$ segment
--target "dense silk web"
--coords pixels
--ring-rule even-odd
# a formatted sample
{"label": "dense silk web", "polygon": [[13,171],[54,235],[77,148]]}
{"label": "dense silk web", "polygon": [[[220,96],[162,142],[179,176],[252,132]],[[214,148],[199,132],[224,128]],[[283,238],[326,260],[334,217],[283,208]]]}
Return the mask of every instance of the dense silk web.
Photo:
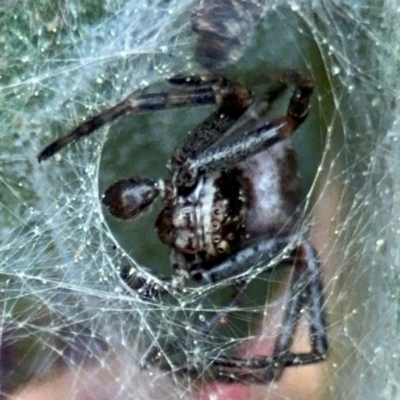
{"label": "dense silk web", "polygon": [[[157,211],[130,224],[114,220],[101,207],[100,196],[112,182],[137,174],[155,179],[164,174],[168,157],[185,134],[211,112],[212,108],[165,112],[123,118],[38,165],[36,155],[45,145],[86,119],[141,88],[166,89],[165,78],[182,71],[198,73],[205,67],[219,70],[263,93],[263,72],[279,69],[311,69],[318,83],[308,119],[294,138],[303,188],[302,215],[297,231],[309,235],[322,260],[329,327],[330,353],[327,363],[313,369],[292,368],[279,383],[262,388],[263,398],[394,399],[399,391],[398,337],[400,194],[399,167],[398,68],[400,33],[395,23],[400,13],[400,5],[393,1],[351,0],[333,1],[236,1],[246,12],[229,35],[224,53],[206,53],[205,35],[193,31],[193,10],[202,7],[196,18],[207,19],[207,1],[173,0],[54,2],[41,0],[25,7],[9,1],[1,4],[0,42],[3,50],[0,62],[0,112],[2,124],[0,175],[0,399],[21,388],[32,388],[39,379],[49,385],[55,378],[68,381],[68,398],[152,399],[168,393],[171,398],[200,397],[192,392],[208,373],[205,355],[268,353],[268,347],[279,330],[288,272],[266,277],[251,268],[245,277],[250,286],[241,303],[229,306],[232,293],[227,283],[204,287],[191,286],[178,298],[161,303],[141,301],[120,279],[121,268],[128,267],[159,276],[170,275],[167,252],[152,231]],[[201,376],[189,378],[172,373],[183,363],[201,365]],[[273,116],[283,114],[287,103],[287,96],[272,109]],[[307,329],[299,329],[296,347],[307,341]],[[300,393],[306,379],[315,388]],[[224,390],[216,385],[214,394]],[[212,390],[205,386],[205,396]]]}

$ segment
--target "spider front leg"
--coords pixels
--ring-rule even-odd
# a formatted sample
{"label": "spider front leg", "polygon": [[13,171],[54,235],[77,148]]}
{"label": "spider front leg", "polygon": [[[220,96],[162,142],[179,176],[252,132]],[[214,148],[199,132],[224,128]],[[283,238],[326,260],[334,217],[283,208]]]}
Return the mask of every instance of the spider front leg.
{"label": "spider front leg", "polygon": [[297,129],[305,120],[308,114],[309,103],[315,85],[314,80],[310,75],[299,76],[295,90],[290,100],[286,116],[277,118],[253,131],[247,132],[240,137],[231,141],[228,145],[206,149],[198,154],[195,159],[188,160],[178,173],[177,179],[178,184],[186,178],[179,177],[191,175],[195,177],[200,171],[207,171],[208,173],[215,170],[227,169],[255,154],[259,153],[286,139],[290,138]]}
{"label": "spider front leg", "polygon": [[86,120],[66,135],[59,138],[45,147],[38,155],[38,161],[40,162],[52,156],[68,145],[88,136],[98,129],[122,116],[127,114],[140,113],[179,108],[215,104],[221,105],[222,109],[230,112],[220,113],[221,121],[213,120],[217,125],[217,130],[224,130],[233,124],[252,102],[252,95],[247,89],[222,77],[215,77],[208,79],[197,76],[192,76],[185,79],[181,78],[171,78],[170,82],[176,85],[186,83],[184,90],[159,93],[139,94],[135,92],[116,105]]}

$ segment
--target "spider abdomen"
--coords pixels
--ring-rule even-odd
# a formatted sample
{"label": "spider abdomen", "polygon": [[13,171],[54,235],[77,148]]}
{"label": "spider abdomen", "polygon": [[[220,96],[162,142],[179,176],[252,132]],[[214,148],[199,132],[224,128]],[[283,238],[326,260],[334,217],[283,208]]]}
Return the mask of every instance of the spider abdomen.
{"label": "spider abdomen", "polygon": [[255,155],[242,162],[238,165],[244,177],[248,182],[248,194],[249,198],[248,205],[246,212],[246,231],[249,236],[275,236],[279,233],[282,234],[291,231],[293,218],[299,202],[299,192],[300,188],[297,176],[297,167],[294,153],[290,146],[290,141],[284,141],[271,148]]}

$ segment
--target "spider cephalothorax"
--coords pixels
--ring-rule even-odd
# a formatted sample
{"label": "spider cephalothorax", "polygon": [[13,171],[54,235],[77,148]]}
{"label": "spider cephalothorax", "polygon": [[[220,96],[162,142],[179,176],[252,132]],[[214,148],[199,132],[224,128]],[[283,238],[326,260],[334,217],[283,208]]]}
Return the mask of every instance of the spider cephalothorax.
{"label": "spider cephalothorax", "polygon": [[[134,94],[110,109],[88,120],[67,135],[47,146],[39,155],[39,161],[48,158],[68,144],[90,134],[93,130],[123,114],[216,103],[218,109],[197,127],[174,153],[170,161],[168,177],[157,181],[136,176],[116,182],[104,194],[102,202],[114,216],[124,219],[132,219],[144,212],[158,198],[165,204],[156,222],[159,239],[170,248],[170,259],[175,275],[161,287],[140,276],[133,276],[125,271],[122,275],[123,279],[143,296],[160,300],[166,292],[178,293],[191,278],[201,283],[213,283],[234,278],[256,265],[268,269],[281,264],[270,264],[271,260],[286,249],[282,262],[294,265],[284,319],[284,328],[276,340],[275,348],[271,356],[253,358],[245,360],[218,355],[208,360],[214,378],[222,381],[265,382],[278,377],[285,367],[309,364],[324,361],[327,350],[326,329],[319,264],[314,250],[307,240],[294,234],[293,230],[298,204],[299,187],[293,153],[290,147],[290,137],[306,118],[314,84],[313,78],[308,74],[301,74],[295,71],[286,71],[264,98],[264,108],[262,113],[253,109],[254,97],[247,88],[222,77],[178,76],[170,79],[171,83],[181,88],[168,93]],[[298,354],[291,352],[294,332],[303,310],[309,315],[311,352]],[[283,92],[289,83],[296,85],[286,115],[266,123],[261,116],[270,106],[271,102]],[[182,366],[182,370],[192,374],[195,367]],[[235,127],[240,118],[242,123],[235,133]]]}
{"label": "spider cephalothorax", "polygon": [[208,176],[204,173],[199,177],[191,192],[182,197],[178,195],[168,201],[166,206],[160,214],[156,222],[157,231],[161,241],[165,244],[170,246],[177,251],[189,255],[200,255],[204,262],[214,263],[225,254],[229,254],[242,242],[245,231],[245,225],[244,216],[247,199],[246,193],[241,187],[238,180],[239,172],[235,170],[230,170]]}

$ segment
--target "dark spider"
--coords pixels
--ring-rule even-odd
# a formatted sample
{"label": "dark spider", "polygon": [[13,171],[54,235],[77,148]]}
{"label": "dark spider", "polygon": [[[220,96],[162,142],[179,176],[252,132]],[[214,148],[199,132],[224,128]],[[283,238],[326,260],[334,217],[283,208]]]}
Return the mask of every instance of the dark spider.
{"label": "dark spider", "polygon": [[[253,95],[246,87],[220,76],[177,76],[170,79],[170,83],[181,87],[166,93],[131,95],[115,106],[84,122],[70,133],[47,146],[38,156],[39,162],[53,155],[70,143],[79,140],[105,124],[125,114],[216,103],[219,107],[196,128],[175,151],[169,163],[169,178],[156,181],[136,176],[118,181],[107,189],[102,199],[103,203],[114,216],[124,219],[132,219],[145,212],[157,197],[166,203],[156,222],[159,239],[170,248],[170,260],[174,270],[173,276],[161,286],[149,281],[144,277],[123,272],[121,276],[129,286],[146,298],[159,299],[166,293],[180,292],[190,278],[202,284],[211,284],[230,279],[240,281],[240,275],[256,267],[261,267],[267,270],[289,263],[293,266],[282,330],[276,341],[272,355],[244,359],[219,355],[207,358],[203,363],[210,366],[213,379],[226,382],[263,383],[278,378],[286,367],[316,363],[325,360],[328,347],[319,262],[316,253],[308,241],[293,232],[298,202],[299,189],[293,152],[290,147],[290,137],[306,119],[314,85],[312,76],[294,71],[280,73],[280,78],[264,100],[264,113],[290,83],[296,85],[286,115],[254,128],[254,118],[260,118],[254,110]],[[297,325],[303,310],[308,314],[311,352],[296,354],[290,350]],[[184,366],[181,371],[194,375],[199,370],[192,366]],[[238,134],[233,132],[241,115],[243,121]],[[282,255],[282,262],[269,263],[278,255]],[[243,133],[245,124],[252,124],[253,128]]]}

